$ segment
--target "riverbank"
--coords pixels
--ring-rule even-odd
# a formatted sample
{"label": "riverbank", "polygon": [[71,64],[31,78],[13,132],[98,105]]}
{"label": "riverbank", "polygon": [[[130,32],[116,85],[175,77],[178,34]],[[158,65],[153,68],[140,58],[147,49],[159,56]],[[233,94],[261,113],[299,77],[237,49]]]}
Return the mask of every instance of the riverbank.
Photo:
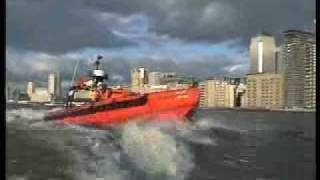
{"label": "riverbank", "polygon": [[209,110],[220,111],[237,111],[254,112],[301,112],[305,113],[306,112],[315,113],[316,111],[317,110],[303,109],[273,109],[255,108],[229,108],[225,107],[221,108],[217,107],[200,107],[199,109]]}

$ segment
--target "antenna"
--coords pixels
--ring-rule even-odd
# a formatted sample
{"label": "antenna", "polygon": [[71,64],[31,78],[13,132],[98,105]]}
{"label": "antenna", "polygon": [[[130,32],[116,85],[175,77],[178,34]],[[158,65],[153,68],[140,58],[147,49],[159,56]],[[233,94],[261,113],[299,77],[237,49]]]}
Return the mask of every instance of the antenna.
{"label": "antenna", "polygon": [[98,55],[97,58],[97,60],[100,60],[104,57],[102,55]]}
{"label": "antenna", "polygon": [[72,80],[70,86],[70,88],[73,84],[77,70],[80,59],[78,59],[75,66],[73,73]]}
{"label": "antenna", "polygon": [[96,66],[96,70],[99,70],[99,66],[100,64],[99,60],[103,59],[103,56],[102,55],[98,55],[97,58],[96,63],[95,61]]}

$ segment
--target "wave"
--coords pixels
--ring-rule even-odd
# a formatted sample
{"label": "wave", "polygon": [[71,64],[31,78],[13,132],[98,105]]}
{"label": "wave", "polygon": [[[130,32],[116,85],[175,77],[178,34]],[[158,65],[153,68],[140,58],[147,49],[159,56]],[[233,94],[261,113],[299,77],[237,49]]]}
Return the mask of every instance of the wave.
{"label": "wave", "polygon": [[45,110],[18,109],[13,110],[7,110],[7,114],[6,123],[12,125],[31,131],[29,134],[33,134],[32,138],[46,141],[48,146],[54,148],[62,153],[68,153],[74,162],[70,168],[65,170],[65,173],[70,174],[76,179],[84,180],[91,179],[119,180],[134,179],[166,179],[171,180],[175,179],[180,180],[187,178],[194,165],[193,159],[193,155],[188,146],[187,139],[192,139],[193,143],[202,143],[206,142],[197,136],[192,137],[192,130],[187,128],[183,129],[188,135],[181,133],[183,130],[175,124],[148,124],[142,125],[132,124],[128,124],[114,131],[91,129],[79,126],[67,126],[58,128],[49,123],[41,120],[46,112]]}
{"label": "wave", "polygon": [[[178,180],[187,179],[191,171],[195,166],[194,157],[193,153],[190,149],[190,145],[195,144],[199,144],[207,146],[216,146],[219,141],[217,141],[222,132],[223,136],[241,133],[243,129],[212,118],[201,118],[197,119],[193,122],[188,122],[184,124],[166,123],[151,123],[141,124],[129,123],[116,130],[102,130],[73,125],[61,127],[57,127],[52,124],[54,122],[47,122],[42,120],[47,110],[36,110],[23,108],[19,109],[7,110],[6,124],[14,125],[29,131],[33,134],[32,138],[46,141],[49,146],[63,153],[68,153],[73,160],[72,166],[65,170],[65,173],[79,180],[95,179],[114,180],[124,180],[131,179],[135,180],[152,179]],[[41,130],[39,132],[34,130]]]}

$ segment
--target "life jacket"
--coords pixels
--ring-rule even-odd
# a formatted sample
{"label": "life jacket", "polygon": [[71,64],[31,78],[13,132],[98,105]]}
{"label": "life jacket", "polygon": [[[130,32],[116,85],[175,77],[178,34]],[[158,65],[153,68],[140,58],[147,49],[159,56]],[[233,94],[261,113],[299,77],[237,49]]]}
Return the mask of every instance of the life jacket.
{"label": "life jacket", "polygon": [[92,101],[96,101],[98,96],[98,92],[96,91],[91,91],[91,92],[90,96]]}

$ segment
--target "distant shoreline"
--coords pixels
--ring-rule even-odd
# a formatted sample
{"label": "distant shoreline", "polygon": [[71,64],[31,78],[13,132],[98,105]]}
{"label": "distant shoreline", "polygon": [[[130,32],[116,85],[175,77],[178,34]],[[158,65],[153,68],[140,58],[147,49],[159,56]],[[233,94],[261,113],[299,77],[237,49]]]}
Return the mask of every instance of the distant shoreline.
{"label": "distant shoreline", "polygon": [[301,109],[272,109],[254,108],[229,108],[207,107],[199,107],[198,109],[202,110],[206,110],[223,111],[227,110],[230,111],[235,111],[252,112],[293,112],[300,113],[298,112],[305,113],[315,113],[316,111],[317,110]]}

